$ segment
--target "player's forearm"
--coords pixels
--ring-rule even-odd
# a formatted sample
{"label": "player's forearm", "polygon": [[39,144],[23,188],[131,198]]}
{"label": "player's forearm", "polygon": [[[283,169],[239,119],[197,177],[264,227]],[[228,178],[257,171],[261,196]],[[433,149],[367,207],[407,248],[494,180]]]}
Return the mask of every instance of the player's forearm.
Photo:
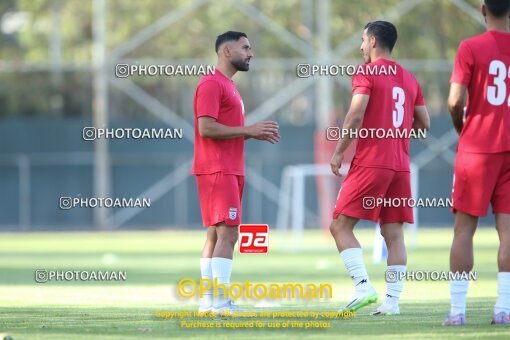
{"label": "player's forearm", "polygon": [[412,125],[412,129],[415,133],[419,133],[421,131],[428,131],[430,128],[430,117],[428,113],[428,111],[425,105],[417,105],[414,109],[413,121]]}
{"label": "player's forearm", "polygon": [[243,126],[238,126],[234,127],[228,126],[215,122],[211,122],[201,127],[199,132],[201,136],[206,138],[221,139],[229,139],[241,137],[249,137],[248,135],[247,128]]}
{"label": "player's forearm", "polygon": [[467,89],[465,85],[458,84],[452,83],[448,99],[448,109],[452,118],[453,125],[460,136],[463,126],[464,108],[466,104],[467,100]]}
{"label": "player's forearm", "polygon": [[458,117],[459,116],[453,116],[452,114],[452,121],[455,129],[459,135],[461,134],[463,127],[463,121],[462,116]]}
{"label": "player's forearm", "polygon": [[351,132],[353,133],[347,133],[344,137],[339,140],[335,149],[335,153],[344,153],[351,143],[353,139],[349,136],[356,134],[354,132],[358,130],[361,127],[363,119],[354,114],[348,113],[344,122],[343,126],[343,130]]}
{"label": "player's forearm", "polygon": [[341,138],[338,142],[335,149],[335,153],[337,154],[344,153],[345,151],[351,143],[352,142],[352,138],[346,137],[345,138]]}
{"label": "player's forearm", "polygon": [[455,104],[453,105],[449,105],[449,110],[452,120],[454,127],[460,136],[463,126],[463,105],[459,105]]}
{"label": "player's forearm", "polygon": [[423,122],[419,120],[415,119],[413,122],[412,126],[412,130],[417,133],[422,130],[427,130],[427,132],[430,128],[430,125],[428,125]]}

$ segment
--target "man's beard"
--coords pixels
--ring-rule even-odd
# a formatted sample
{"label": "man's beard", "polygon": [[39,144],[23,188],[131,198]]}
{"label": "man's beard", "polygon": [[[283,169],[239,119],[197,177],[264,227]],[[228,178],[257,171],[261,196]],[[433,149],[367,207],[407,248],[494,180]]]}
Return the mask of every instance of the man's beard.
{"label": "man's beard", "polygon": [[363,52],[362,51],[362,56],[364,60],[364,63],[367,64],[371,62],[369,53],[368,55],[363,54],[365,53]]}
{"label": "man's beard", "polygon": [[238,60],[232,60],[231,63],[236,69],[238,71],[248,71],[249,69],[249,65],[245,60],[241,59],[236,59]]}

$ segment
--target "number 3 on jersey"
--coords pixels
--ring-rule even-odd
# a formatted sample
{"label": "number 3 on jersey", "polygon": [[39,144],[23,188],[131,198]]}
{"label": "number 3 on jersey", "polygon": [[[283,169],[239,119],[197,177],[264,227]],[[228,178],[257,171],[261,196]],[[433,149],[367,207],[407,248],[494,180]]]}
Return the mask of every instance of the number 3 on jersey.
{"label": "number 3 on jersey", "polygon": [[392,92],[392,97],[394,101],[395,105],[394,109],[392,113],[393,119],[393,124],[395,128],[399,128],[402,125],[404,117],[404,111],[405,93],[401,87],[393,87]]}
{"label": "number 3 on jersey", "polygon": [[495,76],[494,78],[493,85],[489,85],[487,88],[487,99],[489,103],[495,106],[502,105],[508,97],[508,106],[510,106],[510,95],[508,95],[507,90],[506,81],[507,77],[510,78],[510,67],[507,69],[506,65],[502,61],[498,60],[493,60],[489,66],[489,74]]}

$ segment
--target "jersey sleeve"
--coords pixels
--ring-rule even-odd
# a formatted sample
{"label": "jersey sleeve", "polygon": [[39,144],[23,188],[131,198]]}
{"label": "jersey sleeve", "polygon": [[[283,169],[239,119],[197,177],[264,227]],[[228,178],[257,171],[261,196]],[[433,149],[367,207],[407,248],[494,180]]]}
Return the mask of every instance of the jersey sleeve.
{"label": "jersey sleeve", "polygon": [[219,115],[221,100],[221,88],[219,83],[210,80],[203,83],[198,87],[197,92],[197,118],[207,116],[214,118],[217,120]]}
{"label": "jersey sleeve", "polygon": [[360,74],[355,74],[352,78],[352,95],[359,94],[363,94],[370,95],[373,87],[373,83],[371,77],[369,76],[364,75]]}
{"label": "jersey sleeve", "polygon": [[420,84],[417,81],[417,93],[414,105],[417,106],[424,106],[425,104],[424,96],[423,95]]}
{"label": "jersey sleeve", "polygon": [[472,52],[467,42],[463,41],[459,46],[457,54],[455,59],[454,64],[452,75],[450,81],[452,83],[457,83],[463,85],[467,85],[470,83],[473,72],[474,62],[474,57]]}

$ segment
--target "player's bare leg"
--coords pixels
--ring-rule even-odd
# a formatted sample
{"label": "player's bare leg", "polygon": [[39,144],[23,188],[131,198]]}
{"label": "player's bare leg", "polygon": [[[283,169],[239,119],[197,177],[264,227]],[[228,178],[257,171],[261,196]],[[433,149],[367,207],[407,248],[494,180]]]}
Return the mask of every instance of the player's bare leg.
{"label": "player's bare leg", "polygon": [[[455,218],[454,235],[450,255],[450,272],[468,273],[472,270],[474,261],[473,258],[473,237],[475,233],[478,222],[478,217],[457,211]],[[463,325],[466,323],[465,317],[466,311],[466,300],[469,283],[469,280],[450,280],[451,311],[442,325],[452,326]]]}
{"label": "player's bare leg", "polygon": [[[212,270],[212,264],[211,266],[213,252],[216,244],[217,239],[216,226],[211,226],[207,228],[207,237],[202,251],[200,260],[201,276],[203,280],[207,279],[208,280],[213,281]],[[209,290],[210,291],[204,292],[204,296],[200,298],[199,307],[199,312],[208,312],[212,310],[213,300],[213,292]]]}
{"label": "player's bare leg", "polygon": [[496,228],[498,233],[500,244],[498,254],[498,266],[499,272],[510,272],[510,214],[502,214],[498,213],[495,214],[496,224]]}
{"label": "player's bare leg", "polygon": [[510,214],[504,214],[498,213],[495,215],[496,219],[496,230],[497,228],[500,244],[498,254],[498,298],[494,308],[494,314],[492,322],[494,324],[506,324],[510,323]]}
{"label": "player's bare leg", "polygon": [[406,269],[407,259],[407,254],[404,239],[403,223],[386,223],[381,226],[381,233],[384,238],[388,249],[387,268],[386,275],[387,289],[385,299],[382,305],[373,312],[372,315],[391,315],[400,314],[398,302],[403,288],[403,281]]}
{"label": "player's bare leg", "polygon": [[207,228],[207,237],[202,251],[201,258],[212,258],[213,252],[214,251],[217,240],[216,226],[211,226]]}
{"label": "player's bare leg", "polygon": [[330,226],[330,231],[332,235],[335,240],[339,252],[343,251],[350,248],[361,248],[361,247],[353,232],[353,230],[359,219],[347,216],[340,214],[337,219],[333,220]]}
{"label": "player's bare leg", "polygon": [[348,304],[340,310],[344,311],[355,311],[372,303],[377,301],[377,295],[369,280],[365,265],[363,260],[361,247],[353,232],[355,226],[359,219],[340,214],[338,218],[333,221],[330,227],[330,232],[334,238],[341,257],[352,280],[355,286],[355,292],[354,296]]}
{"label": "player's bare leg", "polygon": [[228,226],[224,223],[220,223],[216,225],[217,240],[212,256],[214,258],[218,258],[233,259],[233,251],[236,243],[238,239],[238,230],[237,226]]}
{"label": "player's bare leg", "polygon": [[387,266],[398,265],[407,265],[407,253],[405,244],[404,239],[404,227],[403,223],[387,223],[382,225],[381,229],[381,233],[386,243],[388,250]]}
{"label": "player's bare leg", "polygon": [[472,270],[474,262],[473,257],[473,239],[478,223],[478,217],[463,213],[458,211],[455,216],[454,235],[450,256],[450,270],[453,272],[468,272]]}
{"label": "player's bare leg", "polygon": [[234,305],[228,296],[224,296],[223,292],[226,290],[228,292],[232,270],[232,265],[233,251],[238,238],[238,230],[237,226],[228,226],[224,223],[220,223],[216,225],[217,241],[212,256],[212,269],[213,279],[220,285],[218,291],[218,297],[213,298],[213,311],[219,313],[229,313],[237,311],[241,310]]}

